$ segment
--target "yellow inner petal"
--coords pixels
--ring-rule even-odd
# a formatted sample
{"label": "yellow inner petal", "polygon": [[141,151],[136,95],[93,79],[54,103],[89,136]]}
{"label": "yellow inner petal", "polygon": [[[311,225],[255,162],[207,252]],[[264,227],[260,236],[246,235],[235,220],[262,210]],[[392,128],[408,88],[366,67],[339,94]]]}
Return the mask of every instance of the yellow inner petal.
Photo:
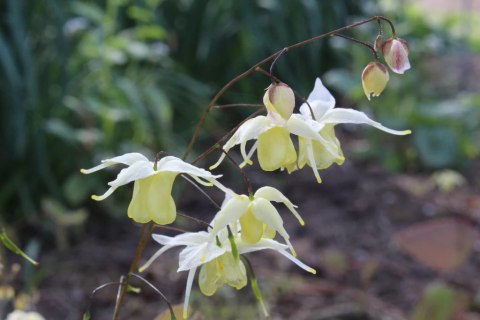
{"label": "yellow inner petal", "polygon": [[132,199],[128,208],[128,216],[138,223],[146,223],[150,221],[163,225],[172,223],[175,219],[176,215],[176,207],[171,194],[173,183],[177,174],[172,172],[161,172],[157,174],[143,179],[135,181]]}
{"label": "yellow inner petal", "polygon": [[241,234],[242,236],[242,240],[249,244],[253,244],[258,242],[261,238],[264,230],[263,223],[256,218],[252,212],[253,211],[249,208],[245,214],[240,217],[240,222],[242,230]]}
{"label": "yellow inner petal", "polygon": [[297,155],[288,130],[283,127],[277,126],[264,132],[258,137],[258,143],[257,157],[263,171],[273,171],[283,167],[287,167],[296,161]]}

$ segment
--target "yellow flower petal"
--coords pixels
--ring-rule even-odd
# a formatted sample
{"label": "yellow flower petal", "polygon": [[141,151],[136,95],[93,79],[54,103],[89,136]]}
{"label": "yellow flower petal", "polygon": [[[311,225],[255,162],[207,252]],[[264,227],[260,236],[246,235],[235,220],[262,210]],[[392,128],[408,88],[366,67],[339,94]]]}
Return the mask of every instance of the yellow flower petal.
{"label": "yellow flower petal", "polygon": [[296,161],[297,155],[288,130],[283,127],[277,126],[270,129],[261,134],[258,139],[258,146],[257,157],[263,171],[272,171],[288,166]]}

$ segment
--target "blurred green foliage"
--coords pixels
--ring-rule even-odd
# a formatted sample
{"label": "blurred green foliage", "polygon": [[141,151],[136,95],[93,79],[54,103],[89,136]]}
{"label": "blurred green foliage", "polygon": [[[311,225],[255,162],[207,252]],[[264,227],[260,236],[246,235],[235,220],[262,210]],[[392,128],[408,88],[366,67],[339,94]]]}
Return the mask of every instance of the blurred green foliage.
{"label": "blurred green foliage", "polygon": [[[341,92],[362,109],[371,111],[376,119],[389,126],[402,129],[407,128],[413,131],[411,139],[398,139],[373,133],[369,138],[372,146],[382,144],[384,148],[368,147],[369,156],[381,158],[386,166],[395,170],[409,168],[414,169],[465,168],[479,152],[480,112],[479,108],[480,96],[474,84],[472,55],[474,50],[471,34],[473,30],[466,15],[459,19],[447,15],[434,21],[414,4],[407,5],[403,2],[383,1],[385,14],[395,22],[398,36],[407,40],[410,46],[410,60],[413,67],[403,75],[398,75],[390,71],[390,81],[382,95],[370,102],[366,100],[360,82],[356,81],[365,65],[373,59],[369,51],[355,44],[339,43],[339,47],[350,53],[355,66],[349,70],[339,69],[331,71],[325,75],[326,83]],[[364,39],[370,35],[370,41],[374,41],[375,28],[371,28],[365,33],[360,31],[355,34]],[[391,37],[391,33],[388,27],[384,26],[385,38]]]}
{"label": "blurred green foliage", "polygon": [[[103,192],[108,173],[95,175],[86,179],[79,174],[79,168],[88,167],[111,155],[134,151],[150,154],[163,149],[174,155],[181,155],[203,108],[213,93],[229,80],[260,60],[285,46],[345,25],[367,13],[373,0],[335,2],[304,0],[300,1],[166,0],[98,0],[72,1],[50,0],[41,1],[7,0],[0,3],[0,70],[1,140],[0,171],[3,180],[0,192],[0,224],[27,221],[36,228],[55,232],[57,220],[70,220],[50,211],[50,206],[39,206],[44,199],[66,209],[65,215],[73,214],[77,208],[85,204],[89,194]],[[308,92],[315,77],[333,66],[340,66],[343,58],[331,49],[328,40],[295,51],[280,60],[275,71],[287,82]],[[268,79],[261,74],[247,79],[232,89],[222,102],[259,102],[263,90],[268,84]],[[219,136],[226,129],[224,124],[235,123],[246,111],[234,111],[225,116],[217,112],[207,123],[207,131]],[[111,202],[102,203],[112,212],[116,211]],[[123,216],[124,206],[118,210],[118,216]]]}

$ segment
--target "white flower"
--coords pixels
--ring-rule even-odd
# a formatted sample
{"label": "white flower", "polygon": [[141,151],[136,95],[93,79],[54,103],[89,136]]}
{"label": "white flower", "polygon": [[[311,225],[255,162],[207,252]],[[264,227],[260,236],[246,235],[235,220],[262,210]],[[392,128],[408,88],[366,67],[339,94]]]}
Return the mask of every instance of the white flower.
{"label": "white flower", "polygon": [[341,123],[362,124],[367,124],[385,132],[396,135],[406,135],[412,132],[408,130],[399,131],[390,129],[371,119],[364,113],[356,110],[343,108],[335,108],[335,99],[331,94],[323,85],[320,79],[317,77],[314,88],[307,99],[308,104],[304,103],[300,108],[300,115],[295,114],[291,117],[300,117],[315,131],[319,133],[328,144],[326,145],[319,141],[303,137],[299,137],[299,154],[297,163],[288,167],[290,172],[298,168],[302,169],[306,163],[311,167],[318,182],[322,182],[318,170],[328,168],[332,163],[342,164],[344,160],[343,154],[338,140],[335,135],[334,126]]}
{"label": "white flower", "polygon": [[262,238],[273,238],[276,231],[282,236],[291,250],[294,256],[295,252],[289,240],[289,236],[283,225],[283,221],[277,210],[271,202],[283,203],[294,215],[303,226],[304,222],[296,210],[296,206],[291,203],[280,191],[272,187],[267,186],[259,189],[251,196],[234,194],[232,191],[228,193],[220,211],[216,215],[212,225],[213,229],[211,234],[215,234],[223,230],[228,224],[234,231],[239,223],[241,230],[241,234],[242,240],[246,243],[255,244]]}
{"label": "white flower", "polygon": [[110,187],[102,196],[93,195],[92,199],[99,201],[105,199],[110,195],[119,187],[134,181],[134,187],[132,199],[128,208],[128,216],[137,222],[142,223],[153,221],[158,224],[170,224],[175,220],[176,214],[176,207],[171,194],[173,183],[177,175],[183,173],[190,176],[199,183],[206,186],[215,185],[222,189],[224,188],[220,183],[215,180],[222,175],[214,175],[210,172],[187,163],[178,158],[172,156],[168,156],[161,159],[156,163],[149,161],[144,155],[137,153],[128,153],[120,156],[105,160],[99,165],[90,169],[83,169],[80,171],[86,175],[116,164],[123,164],[129,167],[122,169],[115,180],[108,183]]}
{"label": "white flower", "polygon": [[46,320],[43,316],[36,312],[27,312],[20,310],[14,310],[14,311],[8,314],[6,320]]}
{"label": "white flower", "polygon": [[[303,118],[292,116],[295,102],[293,91],[284,84],[280,84],[270,86],[265,93],[263,100],[268,112],[267,116],[258,116],[245,122],[238,129],[226,143],[223,148],[226,153],[233,147],[240,144],[240,149],[243,159],[240,167],[253,163],[250,159],[256,150],[259,163],[263,171],[273,171],[294,164],[297,159],[297,154],[290,136],[292,134],[311,139],[317,140],[327,145],[329,144],[316,132],[312,131],[311,127],[305,124]],[[212,170],[217,167],[225,157],[224,152],[215,164],[209,168]],[[257,140],[251,148],[249,152],[246,151],[246,145],[249,140]]]}
{"label": "white flower", "polygon": [[[157,258],[170,248],[178,246],[186,246],[179,254],[179,267],[177,271],[188,271],[188,275],[185,293],[184,310],[183,317],[187,318],[189,299],[197,267],[201,267],[199,278],[199,286],[203,294],[210,296],[214,294],[217,289],[225,284],[241,289],[247,284],[247,276],[245,266],[241,260],[233,256],[230,242],[228,238],[228,233],[226,227],[217,233],[203,231],[192,233],[186,233],[171,237],[155,234],[152,236],[154,240],[164,246],[159,250],[140,268],[140,272],[146,269]],[[240,255],[247,253],[268,249],[274,250],[289,259],[303,269],[315,275],[316,271],[303,263],[292,255],[287,250],[287,246],[268,238],[263,238],[254,244],[250,244],[243,241],[240,233],[237,232],[233,234],[235,244]]]}

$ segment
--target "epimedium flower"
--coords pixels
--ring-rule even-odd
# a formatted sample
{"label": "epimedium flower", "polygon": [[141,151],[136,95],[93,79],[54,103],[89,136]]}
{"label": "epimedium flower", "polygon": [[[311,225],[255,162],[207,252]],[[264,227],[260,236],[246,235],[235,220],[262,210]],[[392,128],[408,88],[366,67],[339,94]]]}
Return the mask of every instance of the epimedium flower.
{"label": "epimedium flower", "polygon": [[293,214],[303,227],[304,221],[296,210],[296,206],[278,190],[272,187],[266,186],[259,189],[251,196],[237,194],[232,191],[226,193],[226,197],[222,205],[221,209],[217,214],[212,226],[213,226],[212,233],[216,234],[229,225],[234,231],[240,224],[241,232],[241,238],[245,243],[254,244],[264,238],[273,238],[277,231],[284,239],[294,256],[296,254],[289,240],[289,236],[283,225],[283,221],[277,209],[273,206],[272,202],[283,203]]}
{"label": "epimedium flower", "polygon": [[402,74],[411,67],[408,57],[409,51],[409,47],[407,43],[404,39],[398,38],[388,38],[382,45],[382,54],[387,64],[391,69],[394,72],[398,74]]}
{"label": "epimedium flower", "polygon": [[103,160],[101,164],[90,169],[82,169],[81,172],[85,174],[89,174],[117,164],[127,165],[127,167],[121,170],[116,179],[107,184],[111,187],[102,195],[93,195],[92,199],[99,201],[103,200],[109,196],[119,187],[134,181],[133,196],[128,208],[128,216],[138,223],[146,223],[150,221],[163,225],[172,223],[176,217],[176,207],[171,193],[174,181],[178,174],[187,174],[200,184],[207,186],[215,185],[223,189],[224,188],[216,179],[222,175],[214,175],[208,171],[189,164],[178,158],[171,156],[167,156],[156,162],[149,161],[146,157],[139,153],[128,153],[109,159]]}
{"label": "epimedium flower", "polygon": [[334,146],[333,152],[319,141],[300,137],[299,140],[299,154],[297,163],[293,166],[287,168],[290,172],[296,169],[300,169],[307,165],[311,167],[318,182],[322,182],[318,170],[327,168],[334,163],[341,165],[345,159],[341,149],[339,140],[336,138],[334,129],[335,125],[342,123],[359,124],[366,124],[388,133],[395,135],[406,135],[412,132],[408,130],[399,131],[388,128],[377,122],[371,119],[364,113],[353,109],[339,108],[334,108],[336,103],[335,99],[324,85],[321,80],[317,77],[314,88],[307,100],[308,104],[304,103],[300,108],[301,115],[310,126],[330,144]]}
{"label": "epimedium flower", "polygon": [[377,61],[369,63],[364,69],[362,73],[362,85],[366,96],[369,101],[372,96],[375,97],[379,96],[385,88],[389,80],[389,74],[387,68],[381,63]]}
{"label": "epimedium flower", "polygon": [[[315,274],[315,270],[301,262],[287,251],[287,246],[269,238],[261,238],[256,244],[246,243],[242,238],[240,230],[230,234],[225,227],[218,232],[209,231],[189,232],[172,237],[156,234],[152,235],[153,239],[163,246],[139,269],[140,273],[150,266],[158,257],[171,248],[178,246],[186,246],[179,254],[179,267],[177,272],[188,271],[185,295],[183,317],[187,318],[189,300],[196,272],[200,268],[198,280],[200,291],[209,297],[214,294],[216,290],[226,284],[239,290],[247,285],[247,275],[246,268],[240,256],[244,254],[267,249],[274,250],[287,258],[306,271]],[[216,224],[214,219],[211,224]]]}
{"label": "epimedium flower", "polygon": [[[297,158],[297,154],[293,143],[290,136],[292,134],[318,140],[327,143],[299,117],[292,116],[295,105],[295,99],[293,91],[286,84],[272,84],[267,90],[263,98],[263,102],[267,110],[267,116],[258,116],[245,122],[238,129],[224,145],[223,149],[226,153],[235,146],[239,144],[243,160],[239,167],[243,167],[247,164],[252,164],[251,158],[256,150],[259,164],[263,171],[272,171],[289,166],[296,162]],[[226,158],[224,152],[215,164],[209,167],[211,171],[215,168]],[[246,150],[246,145],[249,140],[256,140],[248,153]]]}

